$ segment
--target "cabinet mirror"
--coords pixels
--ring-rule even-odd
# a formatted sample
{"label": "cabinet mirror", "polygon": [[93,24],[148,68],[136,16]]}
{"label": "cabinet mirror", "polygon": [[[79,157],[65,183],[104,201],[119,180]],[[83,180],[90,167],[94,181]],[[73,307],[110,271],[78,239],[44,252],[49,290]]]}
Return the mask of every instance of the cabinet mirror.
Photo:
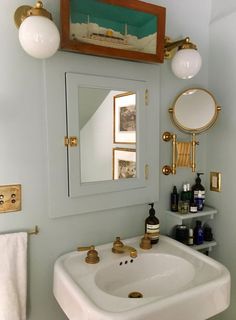
{"label": "cabinet mirror", "polygon": [[80,159],[81,183],[119,179],[125,179],[136,178],[136,93],[112,89],[102,88],[82,87],[78,87],[78,107],[79,125]]}

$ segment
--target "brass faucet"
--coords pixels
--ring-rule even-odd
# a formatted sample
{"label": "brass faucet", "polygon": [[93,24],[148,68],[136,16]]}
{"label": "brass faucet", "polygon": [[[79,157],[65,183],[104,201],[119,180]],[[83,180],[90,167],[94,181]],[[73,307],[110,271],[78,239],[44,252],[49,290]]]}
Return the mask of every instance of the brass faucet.
{"label": "brass faucet", "polygon": [[116,237],[116,239],[113,243],[112,252],[115,253],[119,254],[127,252],[129,252],[130,256],[130,257],[135,258],[137,257],[137,250],[134,248],[130,246],[124,245],[122,241],[121,242],[120,237]]}
{"label": "brass faucet", "polygon": [[85,262],[89,264],[95,264],[99,262],[100,260],[99,255],[98,257],[98,252],[96,251],[94,246],[92,244],[91,246],[85,247],[79,247],[78,246],[77,251],[87,251],[88,249],[87,255],[85,259]]}

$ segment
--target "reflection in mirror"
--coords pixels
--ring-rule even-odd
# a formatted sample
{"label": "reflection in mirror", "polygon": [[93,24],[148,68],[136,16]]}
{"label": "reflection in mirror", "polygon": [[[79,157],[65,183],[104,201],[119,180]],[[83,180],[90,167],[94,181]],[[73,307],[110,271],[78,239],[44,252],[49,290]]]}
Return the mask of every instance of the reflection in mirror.
{"label": "reflection in mirror", "polygon": [[[130,92],[106,89],[106,88],[79,87],[78,92],[80,139],[80,143],[81,183],[132,178],[136,178],[136,93]],[[124,143],[130,148],[120,148]]]}
{"label": "reflection in mirror", "polygon": [[211,127],[216,121],[219,109],[213,96],[211,93],[204,89],[195,88],[191,88],[181,93],[176,99],[173,105],[173,108],[168,109],[172,115],[173,120],[176,126],[182,130],[189,133],[200,133],[205,131]]}

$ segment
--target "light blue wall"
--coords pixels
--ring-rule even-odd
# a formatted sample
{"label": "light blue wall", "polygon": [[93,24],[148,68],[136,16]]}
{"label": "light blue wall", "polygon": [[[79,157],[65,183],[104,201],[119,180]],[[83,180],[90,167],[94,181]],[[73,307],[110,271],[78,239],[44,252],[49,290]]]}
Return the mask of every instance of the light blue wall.
{"label": "light blue wall", "polygon": [[[23,4],[21,0],[2,0],[0,14],[1,27],[0,32],[1,41],[0,62],[1,77],[0,96],[1,107],[0,126],[1,146],[0,169],[1,184],[22,183],[22,212],[0,215],[0,231],[4,232],[16,230],[29,229],[38,223],[40,230],[40,235],[30,237],[29,246],[29,320],[62,320],[66,318],[55,301],[52,292],[53,263],[58,256],[64,253],[75,249],[78,245],[99,244],[112,241],[115,236],[129,237],[143,233],[144,227],[144,221],[148,210],[146,205],[137,206],[96,213],[65,218],[50,219],[48,214],[47,177],[47,158],[45,108],[43,62],[32,58],[24,53],[20,47],[17,37],[17,30],[14,25],[13,16],[15,8]],[[180,0],[176,1],[168,0],[153,0],[152,3],[167,6],[167,34],[175,39],[188,35],[197,43],[203,58],[203,67],[198,76],[190,81],[183,81],[174,77],[170,70],[169,61],[162,65],[153,65],[158,76],[161,72],[161,88],[157,88],[161,95],[161,108],[160,112],[161,132],[168,130],[177,131],[171,124],[167,110],[176,95],[185,88],[192,87],[207,87],[208,81],[208,28],[210,17],[210,0]],[[160,203],[156,204],[161,219],[162,231],[164,227],[164,209],[169,205],[169,193],[174,183],[180,185],[187,180],[193,183],[194,175],[188,170],[183,169],[174,177],[160,177]],[[205,135],[201,135],[198,156],[198,169],[208,174],[206,167],[206,154]],[[107,66],[107,59],[81,55],[77,54],[78,64],[88,63],[93,64],[95,74],[97,64]],[[156,144],[160,143],[160,168],[165,164],[171,162],[170,145],[157,140]],[[51,11],[57,24],[59,20],[59,0],[43,1],[47,9]],[[131,64],[135,68],[139,67],[141,63],[113,60],[109,60],[112,65],[118,68],[120,63]],[[27,4],[34,5],[35,1],[30,0]],[[68,58],[75,54],[67,53]],[[178,133],[178,136],[187,136]]]}

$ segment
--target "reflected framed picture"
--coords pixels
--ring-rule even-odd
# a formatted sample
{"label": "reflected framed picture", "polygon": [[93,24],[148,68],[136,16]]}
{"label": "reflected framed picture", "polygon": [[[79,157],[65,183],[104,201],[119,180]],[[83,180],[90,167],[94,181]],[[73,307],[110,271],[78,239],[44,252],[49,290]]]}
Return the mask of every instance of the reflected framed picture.
{"label": "reflected framed picture", "polygon": [[138,0],[61,0],[61,49],[68,51],[72,51],[87,54],[116,58],[160,63],[164,61],[165,18],[166,8]]}
{"label": "reflected framed picture", "polygon": [[136,94],[132,92],[126,92],[121,94],[116,95],[113,99],[114,109],[114,129],[113,142],[123,144],[136,144]]}
{"label": "reflected framed picture", "polygon": [[113,151],[113,180],[124,179],[135,178],[137,177],[136,172],[136,150],[134,149],[118,148],[114,148]]}

